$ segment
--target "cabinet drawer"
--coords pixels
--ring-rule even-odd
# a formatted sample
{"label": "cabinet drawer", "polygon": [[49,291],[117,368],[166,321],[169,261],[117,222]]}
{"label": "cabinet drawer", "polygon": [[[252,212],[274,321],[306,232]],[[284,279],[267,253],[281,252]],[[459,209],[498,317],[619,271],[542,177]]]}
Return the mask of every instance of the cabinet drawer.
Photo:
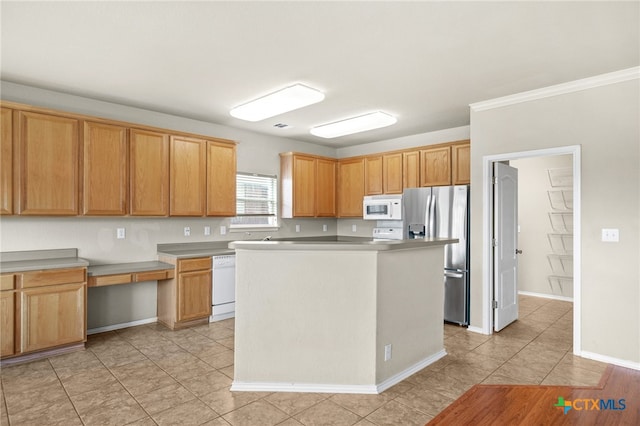
{"label": "cabinet drawer", "polygon": [[101,286],[132,283],[133,279],[132,274],[118,274],[116,275],[107,275],[103,276],[89,277],[88,284],[89,287],[97,286]]}
{"label": "cabinet drawer", "polygon": [[184,259],[178,261],[178,272],[183,272],[200,270],[211,269],[212,264],[211,257],[206,258]]}
{"label": "cabinet drawer", "polygon": [[0,290],[11,290],[15,288],[15,275],[13,274],[7,274],[5,275],[0,275]]}
{"label": "cabinet drawer", "polygon": [[169,279],[174,277],[174,273],[173,270],[163,270],[159,271],[154,271],[135,273],[135,282],[149,281],[153,281]]}
{"label": "cabinet drawer", "polygon": [[42,271],[27,272],[22,274],[21,287],[26,288],[53,285],[71,283],[81,283],[86,281],[86,269],[82,268],[78,269],[61,269]]}

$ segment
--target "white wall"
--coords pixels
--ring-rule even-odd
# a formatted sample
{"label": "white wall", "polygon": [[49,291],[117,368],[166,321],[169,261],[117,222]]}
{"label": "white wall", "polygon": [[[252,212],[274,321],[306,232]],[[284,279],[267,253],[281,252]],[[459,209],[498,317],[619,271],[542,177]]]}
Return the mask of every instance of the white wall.
{"label": "white wall", "polygon": [[[480,111],[471,110],[471,146],[472,182],[483,182],[483,157],[493,155],[581,144],[582,212],[581,233],[582,237],[581,336],[582,352],[630,363],[640,368],[640,234],[640,125],[640,86],[637,77],[631,80]],[[479,189],[471,192],[471,260],[471,281],[472,285],[471,324],[475,327],[483,327],[483,314],[490,308],[482,303],[483,261],[483,202],[485,194]],[[620,232],[620,243],[600,242],[601,228],[618,228]]]}
{"label": "white wall", "polygon": [[572,168],[572,155],[567,155],[528,158],[510,161],[509,165],[518,169],[518,248],[524,251],[518,257],[518,290],[539,295],[569,298],[573,298],[573,286],[564,282],[561,287],[556,283],[550,284],[548,277],[558,273],[551,269],[547,256],[553,254],[547,234],[556,234],[551,225],[548,213],[557,211],[551,208],[548,193],[551,188],[547,169]]}

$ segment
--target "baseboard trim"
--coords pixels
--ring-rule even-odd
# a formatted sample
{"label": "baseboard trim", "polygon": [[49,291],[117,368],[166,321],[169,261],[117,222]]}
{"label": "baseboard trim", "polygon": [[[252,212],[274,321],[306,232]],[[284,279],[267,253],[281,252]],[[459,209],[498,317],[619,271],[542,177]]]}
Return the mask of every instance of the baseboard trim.
{"label": "baseboard trim", "polygon": [[586,351],[581,351],[578,356],[589,359],[614,365],[640,371],[640,362],[635,362],[627,360],[623,360],[616,358],[608,356]]}
{"label": "baseboard trim", "polygon": [[519,296],[520,295],[536,297],[561,301],[574,302],[574,301],[573,297],[569,297],[556,295],[552,295],[541,293],[532,292],[524,291],[518,291]]}
{"label": "baseboard trim", "polygon": [[377,385],[355,385],[298,383],[262,382],[251,382],[233,381],[230,390],[235,391],[262,392],[296,392],[319,393],[337,393],[360,394],[378,394],[391,387],[440,359],[446,355],[446,351],[443,349],[438,352],[424,359]]}
{"label": "baseboard trim", "polygon": [[117,324],[100,327],[95,328],[87,330],[87,335],[89,335],[101,333],[126,328],[147,324],[156,323],[158,319],[157,317],[151,318],[124,323]]}
{"label": "baseboard trim", "polygon": [[468,326],[467,329],[467,331],[485,335],[488,335],[492,333],[486,333],[484,329],[482,327]]}
{"label": "baseboard trim", "polygon": [[375,385],[350,385],[310,384],[289,383],[267,382],[241,382],[233,380],[230,390],[235,391],[264,392],[296,392],[319,393],[340,393],[363,394],[374,394],[378,393]]}
{"label": "baseboard trim", "polygon": [[431,364],[437,361],[447,355],[446,350],[442,349],[436,353],[422,360],[410,367],[392,376],[376,386],[377,393],[381,393],[404,380],[414,374]]}

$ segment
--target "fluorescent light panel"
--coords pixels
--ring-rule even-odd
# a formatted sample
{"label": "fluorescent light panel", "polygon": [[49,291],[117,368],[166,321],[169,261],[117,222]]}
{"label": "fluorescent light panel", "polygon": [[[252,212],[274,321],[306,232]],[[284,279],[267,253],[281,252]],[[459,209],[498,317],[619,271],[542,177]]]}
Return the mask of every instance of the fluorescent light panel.
{"label": "fluorescent light panel", "polygon": [[234,108],[230,112],[231,116],[244,120],[255,122],[316,103],[322,101],[325,96],[322,92],[301,84],[296,84]]}
{"label": "fluorescent light panel", "polygon": [[314,135],[325,138],[333,138],[355,133],[371,130],[388,126],[396,123],[397,119],[390,115],[379,111],[360,116],[331,123],[312,128],[309,132]]}

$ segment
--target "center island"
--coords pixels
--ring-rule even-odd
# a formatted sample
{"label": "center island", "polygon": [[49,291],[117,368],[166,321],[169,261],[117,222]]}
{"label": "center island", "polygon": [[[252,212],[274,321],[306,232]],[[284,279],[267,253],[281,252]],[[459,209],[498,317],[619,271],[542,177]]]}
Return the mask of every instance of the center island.
{"label": "center island", "polygon": [[235,241],[228,245],[236,251],[235,370],[231,391],[271,391],[350,393],[376,394],[383,391],[446,355],[443,342],[444,294],[443,274],[444,245],[458,242],[454,239],[378,241],[340,237],[335,237],[330,241],[312,238],[281,241]]}

